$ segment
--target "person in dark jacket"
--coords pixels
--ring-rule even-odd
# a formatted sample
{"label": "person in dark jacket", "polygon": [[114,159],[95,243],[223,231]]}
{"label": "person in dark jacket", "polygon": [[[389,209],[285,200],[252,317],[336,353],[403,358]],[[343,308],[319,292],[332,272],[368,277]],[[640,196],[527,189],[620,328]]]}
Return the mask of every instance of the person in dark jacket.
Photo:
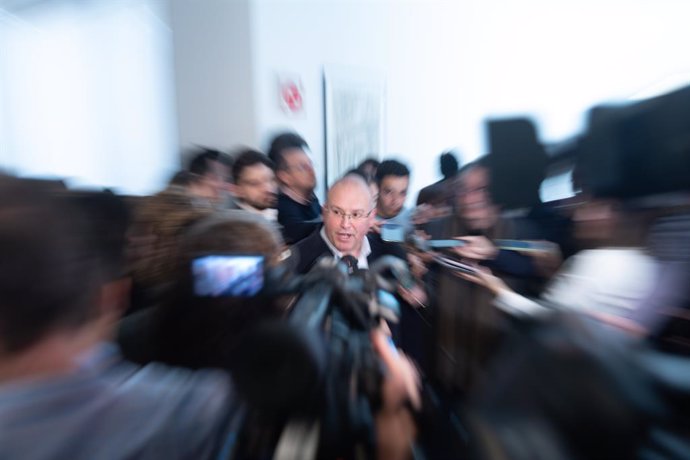
{"label": "person in dark jacket", "polygon": [[376,217],[375,203],[366,182],[356,175],[348,175],[334,184],[329,191],[326,203],[323,207],[323,215],[324,225],[320,231],[312,233],[310,236],[296,244],[294,248],[298,255],[297,273],[306,273],[322,256],[330,256],[340,259],[348,254],[358,260],[358,268],[365,269],[375,260],[385,255],[393,255],[405,259],[405,253],[401,246],[384,242],[376,235],[367,234]]}
{"label": "person in dark jacket", "polygon": [[284,133],[274,138],[269,151],[269,157],[275,165],[277,178],[280,185],[277,203],[278,215],[278,222],[282,225],[283,236],[287,244],[293,244],[306,237],[320,226],[321,207],[318,199],[314,193],[316,185],[316,176],[312,162],[307,152],[309,148],[305,140],[295,133]]}

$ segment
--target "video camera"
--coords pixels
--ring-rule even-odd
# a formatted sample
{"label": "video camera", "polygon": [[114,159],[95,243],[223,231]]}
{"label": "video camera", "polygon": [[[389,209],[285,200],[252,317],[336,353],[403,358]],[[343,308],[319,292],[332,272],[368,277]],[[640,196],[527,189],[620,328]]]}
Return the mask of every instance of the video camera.
{"label": "video camera", "polygon": [[582,169],[584,185],[596,195],[631,198],[690,189],[690,91],[690,86],[661,96],[632,103],[615,105],[611,104],[594,107],[589,113],[587,130],[576,147]]}
{"label": "video camera", "polygon": [[[233,375],[239,392],[249,403],[250,416],[246,419],[244,439],[250,438],[257,425],[273,425],[275,453],[288,451],[300,458],[337,458],[374,457],[376,448],[374,416],[381,404],[380,389],[385,371],[371,343],[370,333],[381,325],[382,320],[397,321],[396,307],[390,300],[399,283],[408,283],[410,278],[405,261],[389,256],[379,259],[366,270],[357,269],[355,260],[346,256],[340,261],[323,257],[307,275],[293,276],[288,266],[266,271],[264,287],[257,295],[272,297],[288,295],[296,297],[287,320],[266,322],[247,333],[238,352],[238,359],[233,366]],[[231,458],[255,458],[254,446],[240,443]]]}

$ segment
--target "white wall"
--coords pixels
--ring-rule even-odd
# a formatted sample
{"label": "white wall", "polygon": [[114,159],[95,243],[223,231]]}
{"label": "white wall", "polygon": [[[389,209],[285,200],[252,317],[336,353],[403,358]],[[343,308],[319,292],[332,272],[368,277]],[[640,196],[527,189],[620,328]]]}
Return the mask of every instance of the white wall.
{"label": "white wall", "polygon": [[170,0],[172,33],[174,48],[176,101],[180,145],[183,149],[195,144],[226,149],[238,144],[255,145],[255,126],[252,66],[252,48],[250,38],[249,0]]}
{"label": "white wall", "polygon": [[[456,1],[338,1],[304,0],[300,1],[256,0],[251,6],[257,130],[264,146],[273,133],[282,129],[294,129],[303,135],[311,145],[320,182],[323,182],[324,145],[323,67],[330,64],[385,76],[387,83],[386,135],[388,152],[409,163],[414,163],[410,202],[416,195],[416,190],[437,179],[437,158],[443,149],[460,144],[463,128],[469,125],[463,121],[461,85],[463,75],[459,56],[455,51],[462,35],[462,28],[457,27],[460,10]],[[305,115],[296,118],[287,115],[280,109],[277,92],[277,78],[282,72],[300,76],[305,89]]]}
{"label": "white wall", "polygon": [[16,9],[1,12],[0,91],[3,108],[0,166],[20,175],[66,178],[70,184],[81,186],[110,186],[127,193],[149,193],[161,187],[177,165],[172,87],[169,83],[171,74],[168,31],[160,17],[164,14],[156,0],[132,0],[125,2],[93,1],[87,4],[66,0],[57,0],[49,2],[33,1],[29,7],[17,2]]}
{"label": "white wall", "polygon": [[[627,98],[646,89],[690,82],[690,55],[683,49],[690,40],[690,29],[684,24],[690,15],[690,5],[676,0],[584,0],[576,3],[550,0],[430,0],[366,1],[344,0],[257,0],[251,4],[257,134],[263,142],[275,128],[290,127],[302,133],[312,146],[318,171],[323,167],[323,130],[322,67],[331,63],[383,72],[387,80],[387,150],[412,164],[411,200],[419,188],[437,179],[437,155],[446,148],[458,146],[465,162],[487,152],[483,121],[488,117],[527,115],[534,117],[545,141],[557,141],[570,136],[582,129],[582,117],[588,108],[602,101]],[[286,71],[300,75],[305,86],[308,113],[301,119],[291,119],[278,109],[275,74]]]}
{"label": "white wall", "polygon": [[[33,1],[46,10],[60,10],[56,16],[2,15],[0,70],[1,127],[0,164],[26,173],[67,175],[84,182],[118,186],[128,191],[154,191],[179,163],[179,148],[195,143],[225,148],[242,143],[264,148],[271,133],[288,127],[302,133],[312,147],[316,167],[323,179],[324,132],[322,81],[323,66],[332,64],[384,74],[387,82],[386,149],[412,164],[412,199],[419,188],[437,179],[437,156],[445,148],[458,146],[466,162],[485,152],[482,121],[487,115],[531,114],[537,117],[542,135],[552,141],[571,135],[581,127],[581,116],[589,106],[604,100],[625,98],[647,89],[690,81],[690,29],[686,25],[690,4],[676,0],[584,0],[575,3],[556,0],[140,0],[89,2],[95,15],[89,16],[76,0]],[[305,114],[297,118],[289,117],[278,107],[277,76],[288,73],[301,77],[305,91]],[[65,8],[74,15],[66,19]]]}
{"label": "white wall", "polygon": [[649,87],[670,90],[657,85],[666,82],[690,84],[690,55],[684,50],[690,41],[690,29],[686,25],[690,12],[690,3],[673,0],[646,1],[642,0],[584,0],[576,2],[545,0],[485,0],[475,8],[474,34],[476,53],[471,70],[473,77],[472,87],[476,94],[476,115],[495,114],[530,113],[538,118],[542,135],[546,140],[558,140],[576,133],[582,126],[582,115],[592,105],[612,99],[624,100]]}
{"label": "white wall", "polygon": [[476,137],[478,128],[469,110],[472,93],[468,84],[471,71],[469,21],[467,7],[463,2],[434,0],[427,2],[418,1],[397,3],[390,11],[391,32],[388,38],[389,48],[387,57],[388,105],[388,138],[389,152],[402,154],[408,161],[412,174],[408,204],[414,204],[419,189],[439,179],[438,156],[445,150],[458,146],[462,161],[468,161],[481,154],[468,141]]}
{"label": "white wall", "polygon": [[[257,130],[263,145],[266,146],[273,134],[285,129],[291,129],[300,133],[310,145],[319,183],[319,192],[323,192],[324,138],[323,72],[324,64],[335,63],[345,66],[354,66],[377,70],[381,68],[387,55],[387,5],[376,3],[366,6],[362,3],[345,2],[258,0],[252,3],[252,29],[254,48],[254,66]],[[278,93],[278,75],[293,74],[301,79],[304,89],[304,113],[295,117],[285,114],[280,107]]]}

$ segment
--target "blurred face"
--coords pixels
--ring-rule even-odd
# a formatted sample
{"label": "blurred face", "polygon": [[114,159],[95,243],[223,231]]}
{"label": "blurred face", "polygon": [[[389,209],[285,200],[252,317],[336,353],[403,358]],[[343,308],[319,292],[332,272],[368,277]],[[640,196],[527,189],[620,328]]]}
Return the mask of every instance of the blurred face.
{"label": "blurred face", "polygon": [[277,184],[273,170],[267,166],[261,163],[245,167],[242,171],[235,186],[235,195],[251,206],[261,210],[275,207],[276,201]]}
{"label": "blurred face", "polygon": [[226,191],[227,180],[230,175],[230,171],[228,167],[221,162],[211,161],[209,164],[209,169],[203,177],[203,182],[206,191],[204,194],[209,198],[215,201],[217,201],[221,199]]}
{"label": "blurred face", "polygon": [[354,182],[342,182],[332,187],[328,194],[327,203],[323,209],[323,216],[325,232],[328,239],[340,252],[358,257],[361,251],[362,243],[367,234],[376,214],[369,189],[364,183]]}
{"label": "blurred face", "polygon": [[489,178],[488,171],[483,167],[475,167],[465,172],[460,178],[458,196],[458,209],[460,217],[464,220],[470,229],[479,230],[484,230],[493,226],[496,220],[497,212],[491,200],[489,190]]}
{"label": "blurred face", "polygon": [[393,218],[399,214],[405,202],[408,190],[409,180],[409,176],[385,176],[381,182],[377,202],[377,212],[379,216],[386,218]]}
{"label": "blurred face", "polygon": [[316,177],[312,162],[308,155],[302,149],[288,149],[283,152],[286,165],[285,169],[279,172],[279,178],[288,187],[306,195],[311,193],[314,189],[316,185]]}
{"label": "blurred face", "polygon": [[573,214],[574,232],[576,239],[581,243],[585,245],[596,245],[610,240],[615,234],[616,227],[620,224],[620,215],[617,210],[617,206],[614,200],[594,199],[583,203],[578,206]]}

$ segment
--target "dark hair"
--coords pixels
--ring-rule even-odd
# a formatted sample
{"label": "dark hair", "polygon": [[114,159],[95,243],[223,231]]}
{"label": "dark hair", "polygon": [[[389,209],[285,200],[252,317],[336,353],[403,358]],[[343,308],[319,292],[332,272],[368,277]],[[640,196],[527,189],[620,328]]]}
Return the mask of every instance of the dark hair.
{"label": "dark hair", "polygon": [[54,330],[80,326],[96,314],[95,301],[100,280],[99,263],[88,242],[89,227],[71,203],[63,195],[35,187],[35,183],[13,178],[0,178],[0,345],[6,351],[12,353],[19,352],[29,347]]}
{"label": "dark hair", "polygon": [[191,179],[191,173],[188,171],[182,170],[176,172],[171,178],[168,185],[186,186],[190,183]]}
{"label": "dark hair", "polygon": [[269,266],[277,264],[284,242],[277,227],[260,216],[237,210],[231,210],[209,216],[194,223],[183,235],[178,256],[176,282],[159,312],[158,331],[160,343],[158,359],[172,365],[195,368],[211,367],[224,368],[230,366],[235,352],[243,333],[263,319],[274,317],[281,312],[276,303],[261,296],[245,298],[222,297],[216,298],[200,298],[193,295],[193,281],[190,267],[193,259],[201,254],[262,254]]}
{"label": "dark hair", "polygon": [[287,133],[282,133],[274,137],[270,144],[268,155],[269,159],[274,163],[276,170],[282,170],[286,168],[286,164],[283,152],[289,149],[310,149],[307,143],[299,134],[292,132],[285,132]]}
{"label": "dark hair", "polygon": [[234,161],[232,169],[232,176],[235,183],[237,183],[241,175],[245,168],[259,164],[262,164],[273,170],[274,168],[274,163],[264,154],[258,151],[250,149],[245,149],[238,152],[234,157]]}
{"label": "dark hair", "polygon": [[655,424],[663,399],[661,387],[652,376],[651,361],[641,361],[636,353],[598,332],[585,318],[572,313],[561,312],[542,322],[534,321],[526,328],[507,334],[486,371],[486,383],[471,396],[478,417],[493,434],[483,437],[491,442],[490,458],[533,459],[546,452],[558,452],[555,458],[566,459],[599,458],[638,459],[647,434]]}
{"label": "dark hair", "polygon": [[489,169],[488,154],[475,160],[471,162],[464,164],[457,172],[458,177],[468,172],[469,171],[479,167]]}
{"label": "dark hair", "polygon": [[455,178],[452,182],[454,190],[454,194],[457,198],[457,193],[462,184],[461,180],[468,172],[478,168],[481,168],[485,170],[489,177],[489,191],[491,199],[493,200],[493,196],[491,193],[491,172],[488,160],[489,156],[488,154],[466,164],[459,168],[455,176]]}
{"label": "dark hair", "polygon": [[402,177],[409,176],[410,172],[408,168],[402,163],[396,160],[386,160],[381,162],[377,169],[376,176],[376,182],[379,187],[383,179],[387,176],[395,176]]}
{"label": "dark hair", "polygon": [[357,166],[356,170],[360,172],[364,177],[367,182],[373,182],[375,179],[376,172],[381,162],[373,158],[366,158]]}
{"label": "dark hair", "polygon": [[360,177],[368,183],[370,182],[369,178],[362,170],[358,168],[354,168],[347,171],[342,177],[353,175]]}
{"label": "dark hair", "polygon": [[371,167],[375,170],[379,167],[380,163],[379,161],[373,158],[367,158],[361,162],[357,167],[358,170],[362,171],[367,167]]}
{"label": "dark hair", "polygon": [[204,147],[199,147],[191,153],[192,157],[188,167],[188,170],[193,176],[190,180],[194,180],[194,176],[203,176],[209,172],[211,168],[210,163],[213,162],[218,162],[228,167],[232,167],[232,159],[227,155],[217,150]]}
{"label": "dark hair", "polygon": [[440,166],[440,170],[444,178],[447,179],[456,175],[458,171],[459,165],[458,160],[452,152],[446,152],[441,155],[439,160]]}
{"label": "dark hair", "polygon": [[74,205],[76,209],[84,215],[87,232],[85,236],[85,240],[93,254],[97,257],[105,281],[113,280],[123,276],[126,269],[125,254],[127,229],[130,221],[130,211],[124,199],[107,190],[102,192],[71,192],[65,196]]}

